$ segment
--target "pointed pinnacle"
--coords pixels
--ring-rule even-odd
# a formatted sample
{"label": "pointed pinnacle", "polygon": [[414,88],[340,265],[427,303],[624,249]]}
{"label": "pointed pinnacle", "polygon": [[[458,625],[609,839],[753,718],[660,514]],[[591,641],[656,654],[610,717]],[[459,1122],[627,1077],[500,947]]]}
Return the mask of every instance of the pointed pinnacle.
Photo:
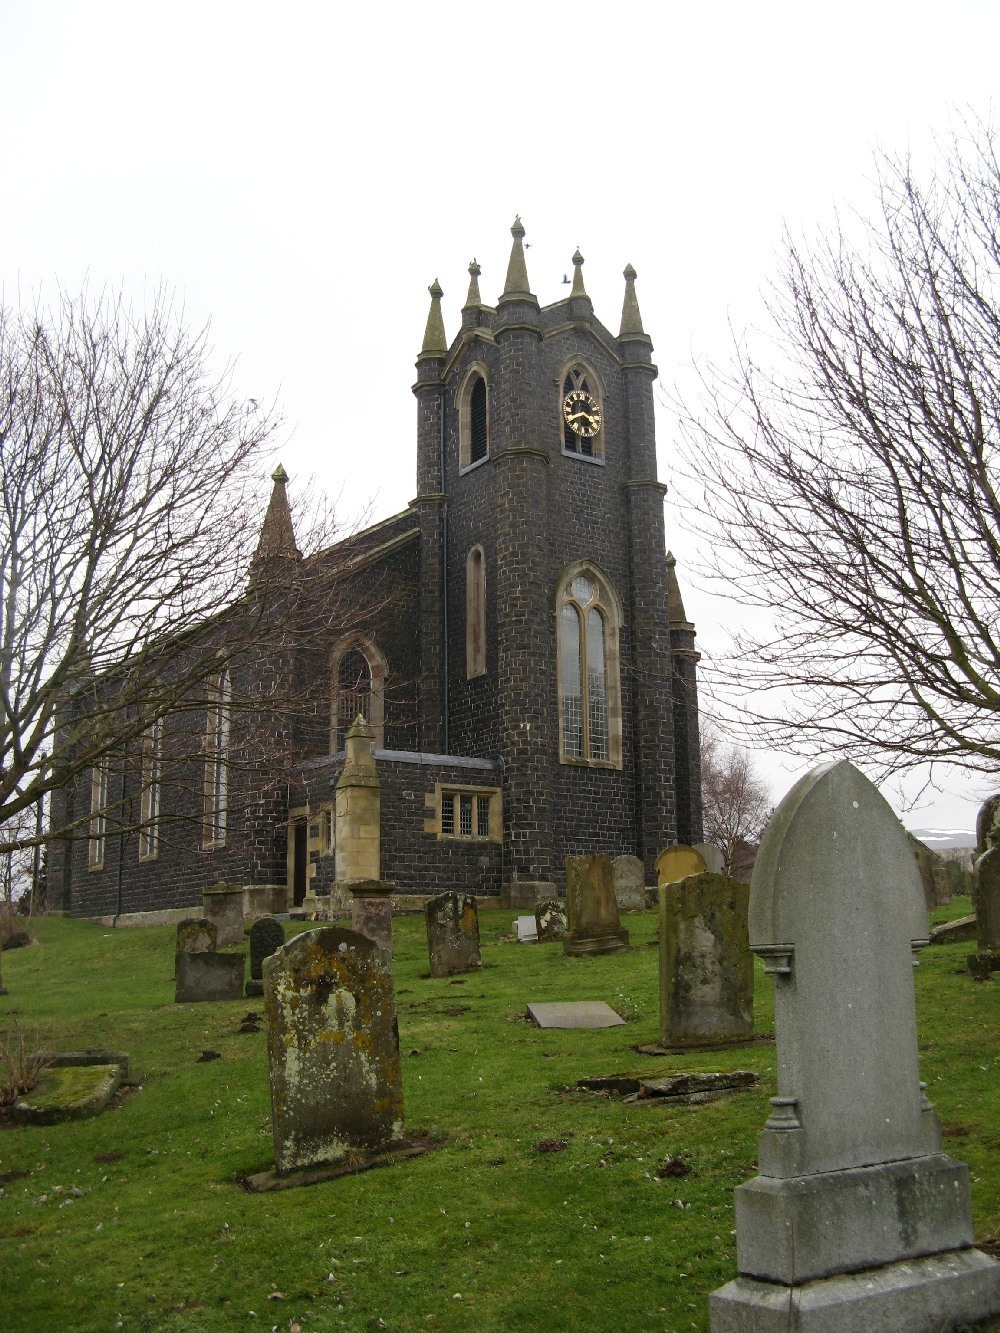
{"label": "pointed pinnacle", "polygon": [[510,229],[513,240],[504,289],[503,296],[531,296],[522,241],[526,231],[518,215]]}
{"label": "pointed pinnacle", "polygon": [[272,475],[273,486],[268,508],[262,526],[259,541],[253,560],[254,564],[277,557],[290,557],[297,560],[301,557],[296,545],[293,523],[285,486],[289,477],[280,463]]}
{"label": "pointed pinnacle", "polygon": [[422,355],[444,356],[447,351],[447,343],[441,306],[443,291],[436,278],[428,288],[431,300],[421,352]]}
{"label": "pointed pinnacle", "polygon": [[271,479],[275,482],[282,485],[286,484],[289,478],[282,464],[279,462],[275,470],[271,475]]}
{"label": "pointed pinnacle", "polygon": [[619,337],[632,336],[645,336],[635,288],[636,272],[632,265],[628,263],[623,274],[626,284]]}
{"label": "pointed pinnacle", "polygon": [[582,269],[584,259],[578,247],[572,258],[574,269],[573,283],[571,291],[571,297],[583,296],[587,296],[584,284]]}
{"label": "pointed pinnacle", "polygon": [[670,625],[675,625],[687,623],[687,618],[675,569],[676,561],[671,552],[667,552],[666,558],[667,578],[668,616]]}
{"label": "pointed pinnacle", "polygon": [[482,270],[474,257],[469,266],[470,282],[464,309],[481,306],[481,298],[479,284],[479,279]]}

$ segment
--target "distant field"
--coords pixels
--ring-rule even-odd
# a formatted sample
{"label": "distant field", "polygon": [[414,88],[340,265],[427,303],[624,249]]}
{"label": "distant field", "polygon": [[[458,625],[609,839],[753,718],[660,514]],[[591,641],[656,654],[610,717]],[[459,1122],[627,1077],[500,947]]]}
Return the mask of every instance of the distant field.
{"label": "distant field", "polygon": [[[506,940],[513,914],[482,914],[484,971],[451,981],[429,979],[422,918],[395,921],[396,977],[408,1125],[441,1137],[439,1150],[394,1167],[286,1193],[251,1197],[236,1186],[236,1176],[267,1168],[272,1159],[265,1034],[239,1034],[240,1019],[263,1002],[173,1005],[173,929],[111,930],[81,922],[47,919],[37,922],[38,946],[4,953],[1,1013],[12,1008],[45,1046],[124,1048],[145,1076],[145,1085],[99,1119],[60,1127],[0,1130],[0,1329],[9,1330],[425,1329],[558,1330],[706,1329],[708,1293],[736,1274],[732,1188],[755,1174],[756,1138],[774,1091],[774,1046],[765,1040],[730,1052],[654,1059],[633,1050],[658,1036],[656,918],[651,912],[626,918],[634,949],[605,959],[568,959],[558,946],[520,946]],[[977,1238],[1000,1233],[1000,980],[977,985],[960,973],[967,945],[927,948],[916,971],[923,1076],[942,1119],[948,1150],[970,1165]],[[582,1076],[628,1070],[656,1072],[757,1069],[759,1089],[692,1109],[629,1105],[573,1090]],[[623,1028],[594,1032],[541,1031],[522,1020],[528,1000],[605,999],[629,1019]],[[757,968],[757,1032],[772,1035],[770,983]],[[693,1168],[686,1177],[657,1177],[665,1157],[683,1157]],[[934,920],[965,915],[970,901],[960,898]],[[222,1057],[200,1064],[205,1049]]]}

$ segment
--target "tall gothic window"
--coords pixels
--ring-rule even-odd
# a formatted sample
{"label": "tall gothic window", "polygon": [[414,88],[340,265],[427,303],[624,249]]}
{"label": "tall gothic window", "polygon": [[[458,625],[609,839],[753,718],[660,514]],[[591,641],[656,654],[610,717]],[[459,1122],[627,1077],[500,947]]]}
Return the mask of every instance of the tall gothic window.
{"label": "tall gothic window", "polygon": [[468,554],[466,568],[466,632],[467,676],[468,680],[486,673],[485,584],[485,566],[483,548],[477,545]]}
{"label": "tall gothic window", "polygon": [[560,399],[560,414],[562,447],[564,452],[591,458],[603,458],[603,423],[600,390],[596,376],[584,366],[579,364],[570,367],[564,375]]}
{"label": "tall gothic window", "polygon": [[160,798],[160,776],[159,769],[162,720],[158,718],[142,737],[141,783],[139,849],[139,860],[155,859],[158,853],[158,829]]}
{"label": "tall gothic window", "polygon": [[207,712],[205,746],[206,755],[204,795],[203,845],[209,847],[225,845],[227,826],[228,782],[231,694],[230,672],[227,666],[209,684],[211,701]]}
{"label": "tall gothic window", "polygon": [[374,746],[381,748],[384,743],[384,690],[386,671],[385,659],[373,641],[358,634],[347,635],[335,645],[331,662],[333,693],[331,724],[331,754],[344,750],[346,734],[360,713],[375,731]]}
{"label": "tall gothic window", "polygon": [[621,766],[621,713],[618,659],[618,632],[621,620],[617,598],[610,585],[589,565],[575,567],[562,581],[557,601],[560,732],[560,756],[563,761]]}
{"label": "tall gothic window", "polygon": [[93,870],[103,869],[105,854],[107,793],[108,787],[108,762],[106,757],[99,760],[91,771],[91,788],[88,859],[89,868]]}
{"label": "tall gothic window", "polygon": [[459,399],[460,445],[460,468],[469,467],[486,459],[489,452],[489,393],[485,367],[478,365],[471,370],[462,388]]}

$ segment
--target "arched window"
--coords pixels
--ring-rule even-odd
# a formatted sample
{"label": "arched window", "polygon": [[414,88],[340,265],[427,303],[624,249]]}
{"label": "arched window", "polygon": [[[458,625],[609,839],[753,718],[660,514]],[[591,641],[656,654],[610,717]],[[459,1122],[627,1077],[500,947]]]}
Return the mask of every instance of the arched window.
{"label": "arched window", "polygon": [[594,567],[584,563],[574,567],[563,576],[557,599],[560,754],[561,761],[621,767],[621,711],[618,648],[618,632],[621,624],[620,603],[612,587]]}
{"label": "arched window", "polygon": [[371,725],[375,733],[374,745],[380,749],[384,743],[384,696],[386,661],[374,642],[360,634],[351,634],[340,640],[334,647],[331,664],[332,683],[331,736],[331,753],[338,753],[344,749],[346,734],[359,714]]}
{"label": "arched window", "polygon": [[469,373],[461,389],[459,400],[460,434],[460,469],[471,467],[487,458],[489,451],[489,393],[485,367],[476,365]]}
{"label": "arched window", "polygon": [[477,545],[468,554],[466,568],[466,634],[467,680],[485,674],[486,670],[485,582],[485,566],[483,548]]}
{"label": "arched window", "polygon": [[227,666],[209,682],[210,704],[207,713],[205,746],[206,754],[204,793],[203,844],[206,847],[223,846],[226,842],[228,782],[228,758],[230,726],[231,683],[229,670]]}
{"label": "arched window", "polygon": [[603,458],[603,409],[599,384],[596,375],[583,364],[569,366],[563,377],[560,399],[561,436],[563,452],[583,457]]}

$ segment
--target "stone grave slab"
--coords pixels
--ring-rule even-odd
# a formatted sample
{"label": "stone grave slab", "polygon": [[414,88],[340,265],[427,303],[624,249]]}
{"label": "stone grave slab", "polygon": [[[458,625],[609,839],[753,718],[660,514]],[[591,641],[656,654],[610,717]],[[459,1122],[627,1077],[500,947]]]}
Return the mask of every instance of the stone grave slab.
{"label": "stone grave slab", "polygon": [[245,961],[243,953],[198,952],[177,954],[176,958],[175,1003],[208,1002],[242,999],[244,989]]}
{"label": "stone grave slab", "polygon": [[391,956],[365,936],[339,927],[326,927],[299,935],[265,960],[263,965],[276,1171],[281,1174],[340,1160],[350,1151],[382,1152],[401,1139],[403,1127],[403,1093]]}
{"label": "stone grave slab", "polygon": [[624,1025],[624,1020],[617,1012],[604,1002],[596,1001],[580,1001],[576,1002],[532,1002],[527,1005],[527,1016],[541,1028],[598,1029]]}
{"label": "stone grave slab", "polygon": [[82,1065],[63,1064],[45,1069],[40,1075],[35,1087],[18,1099],[12,1108],[13,1118],[20,1124],[51,1125],[71,1120],[92,1118],[107,1109],[122,1082],[123,1072],[120,1064],[90,1063]]}
{"label": "stone grave slab", "polygon": [[536,918],[533,916],[523,915],[516,918],[514,925],[517,938],[519,943],[535,943],[538,939]]}
{"label": "stone grave slab", "polygon": [[797,1330],[921,1330],[969,1323],[1000,1310],[1000,1264],[970,1248],[973,1238],[967,1167],[941,1152],[940,1128],[919,1076],[912,953],[927,942],[926,908],[919,872],[901,823],[873,785],[846,760],[817,767],[793,786],[768,822],[750,883],[750,943],[774,980],[777,1092],[758,1142],[758,1176],[735,1190],[738,1277],[709,1297],[712,1333],[791,1327]]}
{"label": "stone grave slab", "polygon": [[474,896],[458,892],[449,892],[431,899],[425,906],[425,916],[431,975],[435,977],[444,977],[476,970],[482,967],[477,902]]}

